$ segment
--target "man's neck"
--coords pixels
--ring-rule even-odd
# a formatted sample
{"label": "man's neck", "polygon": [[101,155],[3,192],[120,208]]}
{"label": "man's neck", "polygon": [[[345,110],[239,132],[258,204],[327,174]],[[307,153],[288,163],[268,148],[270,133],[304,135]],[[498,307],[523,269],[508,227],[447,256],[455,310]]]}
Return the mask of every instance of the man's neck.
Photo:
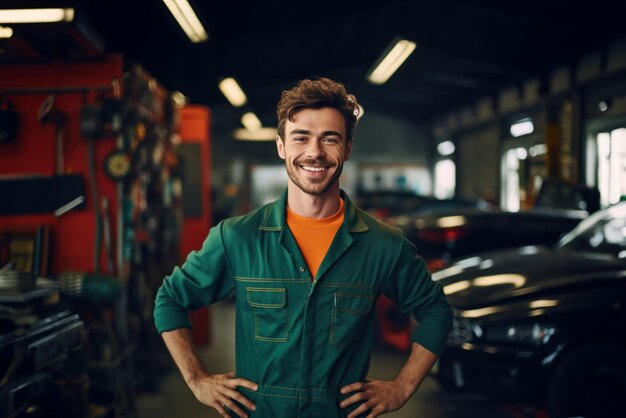
{"label": "man's neck", "polygon": [[288,188],[288,194],[287,205],[292,211],[301,216],[313,218],[326,218],[336,213],[340,206],[339,184],[331,188],[321,195],[314,195],[306,193],[299,188],[294,184],[289,181]]}

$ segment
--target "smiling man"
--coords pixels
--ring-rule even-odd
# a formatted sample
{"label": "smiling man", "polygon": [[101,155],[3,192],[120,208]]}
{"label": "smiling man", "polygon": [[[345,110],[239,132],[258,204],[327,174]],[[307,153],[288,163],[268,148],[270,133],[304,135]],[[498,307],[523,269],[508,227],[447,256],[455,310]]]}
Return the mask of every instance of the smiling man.
{"label": "smiling man", "polygon": [[[280,199],[246,215],[225,220],[211,230],[201,249],[190,253],[184,265],[165,278],[156,298],[155,323],[185,380],[199,401],[217,410],[222,416],[272,418],[337,418],[374,417],[400,408],[416,390],[440,354],[451,326],[452,314],[439,284],[433,282],[423,260],[399,230],[381,223],[354,205],[338,183],[344,163],[350,156],[358,112],[357,100],[341,84],[325,78],[300,81],[294,88],[283,92],[277,109],[278,119],[277,153],[284,160],[289,179],[286,190]],[[193,347],[188,312],[226,298],[233,292],[236,296],[236,371],[215,376],[207,373]],[[412,335],[413,345],[406,363],[393,381],[383,381],[368,376],[369,359],[374,331],[374,310],[376,298],[383,294],[395,301],[402,310],[412,312],[419,323]]]}

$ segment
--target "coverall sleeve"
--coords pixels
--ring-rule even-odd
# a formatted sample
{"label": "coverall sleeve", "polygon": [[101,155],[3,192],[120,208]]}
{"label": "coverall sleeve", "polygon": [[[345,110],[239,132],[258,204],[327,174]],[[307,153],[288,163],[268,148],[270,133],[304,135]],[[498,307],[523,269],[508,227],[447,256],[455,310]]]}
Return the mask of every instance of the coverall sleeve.
{"label": "coverall sleeve", "polygon": [[419,324],[412,333],[411,340],[423,346],[436,355],[440,357],[452,325],[453,313],[446,299],[441,285],[433,281],[424,260],[417,255],[415,246],[404,238],[401,246],[400,253],[390,276],[385,293],[403,312],[412,312]]}
{"label": "coverall sleeve", "polygon": [[226,298],[234,289],[234,280],[226,253],[222,235],[223,222],[211,229],[200,250],[190,252],[182,267],[176,267],[170,275],[165,277],[156,295],[154,313],[155,325],[159,333],[179,328],[191,328],[191,323],[188,316],[189,312]]}

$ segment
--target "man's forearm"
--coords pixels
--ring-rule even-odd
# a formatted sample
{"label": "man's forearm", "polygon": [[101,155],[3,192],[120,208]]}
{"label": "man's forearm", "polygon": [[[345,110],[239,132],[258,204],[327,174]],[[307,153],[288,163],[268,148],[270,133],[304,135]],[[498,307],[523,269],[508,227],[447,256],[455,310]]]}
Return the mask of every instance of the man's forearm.
{"label": "man's forearm", "polygon": [[340,390],[343,395],[349,396],[339,404],[342,409],[360,402],[358,406],[348,414],[346,418],[355,418],[368,412],[368,417],[376,417],[382,414],[397,410],[402,407],[417,389],[437,359],[436,355],[419,344],[413,343],[411,353],[407,361],[393,381],[385,381],[369,379],[365,382],[356,382],[343,387]]}
{"label": "man's forearm", "polygon": [[229,417],[233,413],[242,418],[250,416],[242,409],[242,405],[252,411],[256,410],[256,405],[235,389],[242,386],[253,391],[258,390],[258,384],[243,378],[237,378],[234,373],[209,375],[195,351],[191,331],[186,328],[180,328],[171,331],[163,332],[162,336],[168,349],[181,372],[185,381],[193,393],[200,402],[213,408],[223,417]]}
{"label": "man's forearm", "polygon": [[185,381],[190,386],[193,382],[200,378],[208,375],[205,368],[195,350],[193,342],[191,330],[187,328],[181,328],[170,331],[162,332],[162,337]]}
{"label": "man's forearm", "polygon": [[402,384],[402,385],[406,390],[407,399],[415,392],[437,360],[437,356],[433,353],[419,344],[413,342],[411,353],[407,361],[394,380]]}

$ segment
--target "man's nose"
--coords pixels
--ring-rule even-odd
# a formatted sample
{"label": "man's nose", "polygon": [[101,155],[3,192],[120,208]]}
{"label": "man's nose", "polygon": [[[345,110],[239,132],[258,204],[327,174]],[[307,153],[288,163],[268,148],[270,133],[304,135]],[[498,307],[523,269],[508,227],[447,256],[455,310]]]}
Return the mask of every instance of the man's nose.
{"label": "man's nose", "polygon": [[324,155],[324,150],[322,145],[320,141],[316,140],[311,140],[307,148],[307,156],[310,158],[317,158]]}

